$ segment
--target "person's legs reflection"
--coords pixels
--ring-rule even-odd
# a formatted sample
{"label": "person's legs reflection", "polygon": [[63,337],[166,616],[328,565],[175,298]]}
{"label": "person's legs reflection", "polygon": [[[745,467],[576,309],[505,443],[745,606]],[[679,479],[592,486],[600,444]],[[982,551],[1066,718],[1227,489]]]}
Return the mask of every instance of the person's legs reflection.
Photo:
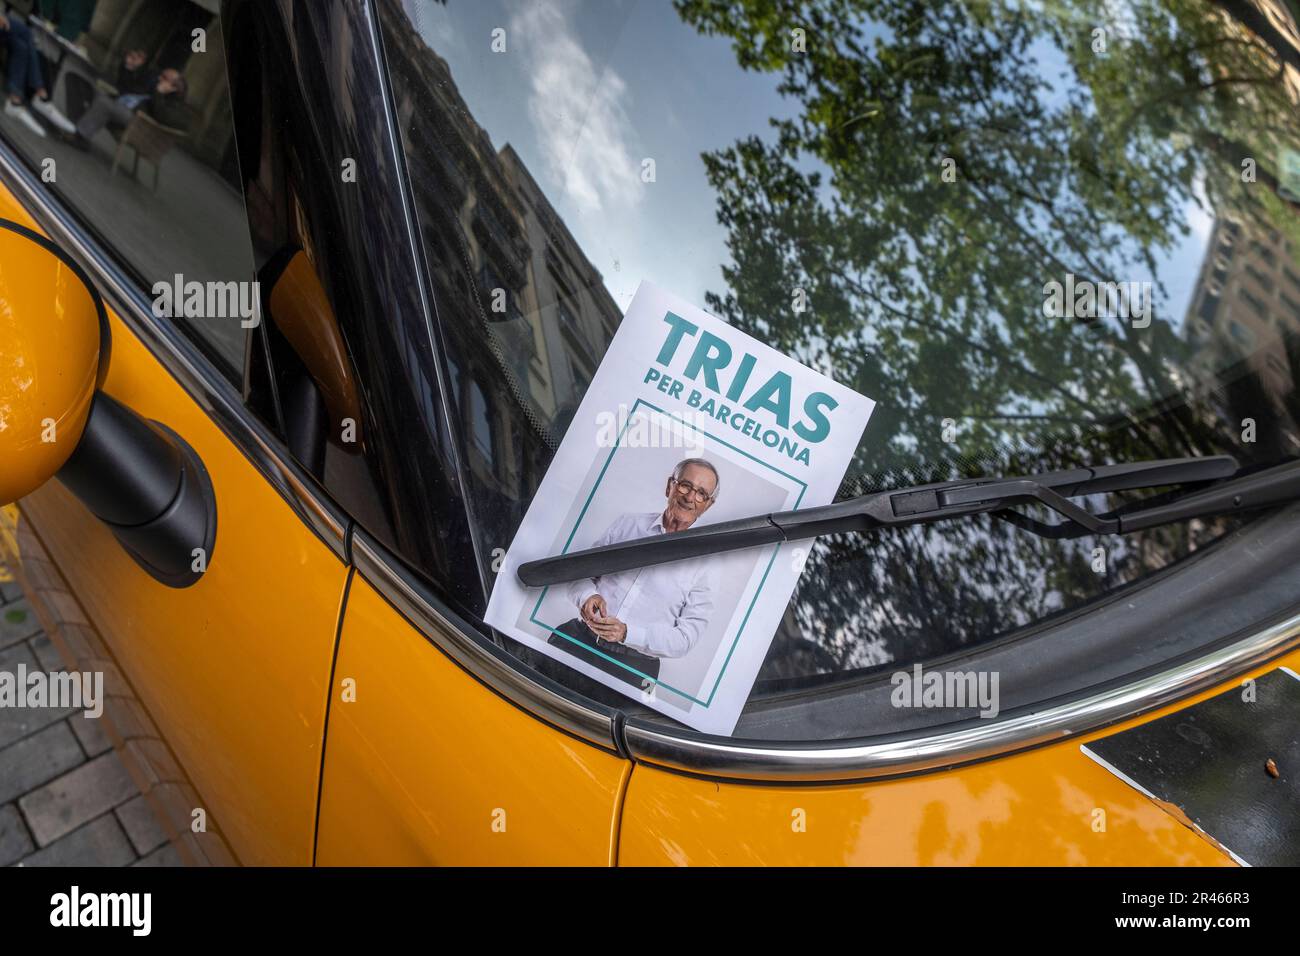
{"label": "person's legs reflection", "polygon": [[32,85],[30,81],[34,71],[37,79],[36,87],[44,86],[40,76],[40,69],[27,26],[15,17],[0,17],[0,35],[7,48],[8,57],[6,81],[7,85],[7,95],[4,107],[4,113],[24,126],[36,135],[45,136],[44,128],[25,110],[24,101],[27,91]]}
{"label": "person's legs reflection", "polygon": [[111,99],[102,95],[96,95],[94,101],[76,124],[76,132],[79,139],[78,145],[88,147],[89,143],[103,128],[111,123],[120,126],[129,125],[134,112],[118,99]]}
{"label": "person's legs reflection", "polygon": [[0,16],[0,31],[8,50],[6,114],[16,119],[36,134],[44,136],[46,132],[24,108],[24,101],[28,94],[33,95],[28,105],[64,133],[72,133],[73,125],[50,101],[39,55],[34,45],[30,31],[25,23],[13,16]]}
{"label": "person's legs reflection", "polygon": [[7,82],[7,92],[12,100],[23,101],[29,89],[44,88],[44,83],[36,53],[33,47],[30,32],[25,24],[15,18],[9,18],[4,33],[8,51]]}

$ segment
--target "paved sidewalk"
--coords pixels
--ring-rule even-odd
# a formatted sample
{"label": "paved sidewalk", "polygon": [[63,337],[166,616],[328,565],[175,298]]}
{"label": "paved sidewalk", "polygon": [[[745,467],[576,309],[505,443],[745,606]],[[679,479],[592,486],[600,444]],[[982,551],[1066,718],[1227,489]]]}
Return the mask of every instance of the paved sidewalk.
{"label": "paved sidewalk", "polygon": [[[45,866],[181,865],[181,859],[95,719],[87,719],[81,711],[0,707],[0,865]],[[62,672],[60,657],[4,565],[0,563],[0,671],[14,672],[21,662],[29,671]]]}

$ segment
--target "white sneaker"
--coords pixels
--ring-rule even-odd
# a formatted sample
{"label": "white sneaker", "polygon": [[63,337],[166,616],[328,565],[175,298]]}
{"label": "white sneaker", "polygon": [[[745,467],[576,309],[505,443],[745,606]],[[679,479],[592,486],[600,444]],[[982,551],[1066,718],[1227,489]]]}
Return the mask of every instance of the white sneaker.
{"label": "white sneaker", "polygon": [[30,102],[30,108],[40,114],[57,129],[68,136],[76,133],[76,126],[48,99],[43,100],[35,96]]}
{"label": "white sneaker", "polygon": [[45,137],[46,133],[44,129],[28,111],[24,105],[6,100],[4,107],[4,114],[24,125],[32,132],[38,136]]}

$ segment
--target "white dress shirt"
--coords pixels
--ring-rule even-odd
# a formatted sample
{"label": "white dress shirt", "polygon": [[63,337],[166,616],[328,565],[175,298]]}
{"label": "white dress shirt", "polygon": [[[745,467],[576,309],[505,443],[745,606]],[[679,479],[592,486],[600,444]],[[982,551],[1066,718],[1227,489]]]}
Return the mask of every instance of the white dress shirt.
{"label": "white dress shirt", "polygon": [[[707,628],[713,611],[714,572],[704,559],[688,559],[661,565],[577,580],[565,586],[568,596],[580,610],[586,599],[597,593],[606,599],[607,613],[627,625],[625,645],[642,653],[660,658],[677,658],[689,653]],[[590,547],[598,547],[665,533],[661,513],[621,515]]]}

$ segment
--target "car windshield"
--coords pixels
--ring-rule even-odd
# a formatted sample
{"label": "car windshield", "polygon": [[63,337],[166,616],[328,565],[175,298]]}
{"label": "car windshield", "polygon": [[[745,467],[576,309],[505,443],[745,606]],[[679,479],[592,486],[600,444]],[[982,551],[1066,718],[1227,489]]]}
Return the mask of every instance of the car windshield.
{"label": "car windshield", "polygon": [[[649,280],[878,402],[838,496],[949,478],[1026,473],[1127,460],[1230,454],[1247,468],[1278,464],[1300,450],[1300,39],[1293,0],[1124,0],[1118,3],[1000,0],[938,4],[899,0],[677,0],[673,4],[382,0],[380,21],[461,442],[470,508],[485,569],[509,544],[639,282]],[[1120,538],[1041,539],[986,516],[931,526],[817,539],[754,690],[756,697],[949,654],[1073,611],[1176,563],[1235,528],[1241,519],[1199,520]]]}

